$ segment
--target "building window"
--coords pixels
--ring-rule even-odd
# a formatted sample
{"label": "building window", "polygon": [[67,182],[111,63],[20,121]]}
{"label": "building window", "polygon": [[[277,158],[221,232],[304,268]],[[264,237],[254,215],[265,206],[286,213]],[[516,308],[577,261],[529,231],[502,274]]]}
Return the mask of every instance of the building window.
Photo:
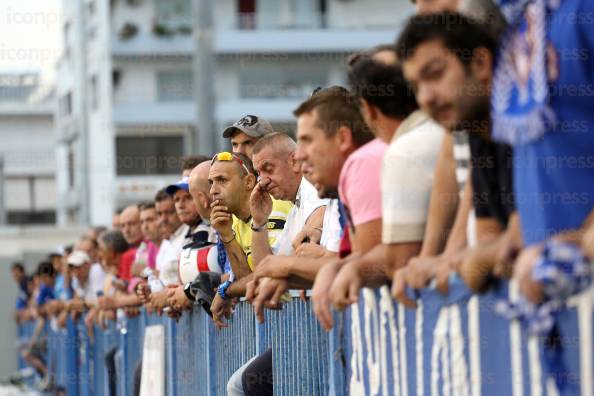
{"label": "building window", "polygon": [[43,224],[55,224],[56,220],[56,214],[54,210],[46,210],[42,211],[31,212],[25,211],[7,211],[7,223],[11,225],[20,225]]}
{"label": "building window", "polygon": [[240,69],[240,92],[241,98],[303,98],[308,97],[315,88],[321,86],[326,86],[328,81],[328,69],[307,67],[298,68],[288,66],[271,68],[267,67],[251,67]]}
{"label": "building window", "polygon": [[179,173],[179,161],[183,153],[183,136],[122,136],[116,138],[116,161],[117,175],[123,176],[130,175],[152,175],[175,174]]}
{"label": "building window", "polygon": [[95,15],[96,11],[96,4],[95,0],[90,0],[87,5],[87,13],[89,18],[91,18]]}
{"label": "building window", "polygon": [[238,18],[238,25],[239,29],[244,30],[251,30],[256,28],[256,20],[255,16],[256,10],[256,0],[237,0]]}
{"label": "building window", "polygon": [[72,113],[72,94],[69,92],[61,97],[59,100],[59,112],[62,117],[66,117],[71,115]]}
{"label": "building window", "polygon": [[55,223],[55,185],[53,177],[33,176],[26,176],[24,177],[10,177],[5,180],[6,188],[5,204],[8,224],[18,225],[33,224],[48,224]]}
{"label": "building window", "polygon": [[326,26],[325,18],[327,9],[327,0],[237,0],[238,22],[238,28],[243,30],[256,29],[307,29],[322,28]]}
{"label": "building window", "polygon": [[157,72],[157,95],[158,101],[173,101],[192,100],[193,80],[191,70],[173,70],[171,71],[161,71]]}
{"label": "building window", "polygon": [[67,152],[67,176],[68,184],[69,188],[74,188],[75,184],[75,169],[74,164],[75,160],[74,155],[74,151],[71,143],[68,147]]}
{"label": "building window", "polygon": [[191,0],[154,0],[155,19],[158,24],[162,24],[170,28],[178,28],[186,26],[191,26],[191,19],[192,11]]}
{"label": "building window", "polygon": [[90,105],[92,110],[96,110],[98,107],[98,99],[99,101],[98,92],[98,80],[96,75],[92,76],[89,83]]}

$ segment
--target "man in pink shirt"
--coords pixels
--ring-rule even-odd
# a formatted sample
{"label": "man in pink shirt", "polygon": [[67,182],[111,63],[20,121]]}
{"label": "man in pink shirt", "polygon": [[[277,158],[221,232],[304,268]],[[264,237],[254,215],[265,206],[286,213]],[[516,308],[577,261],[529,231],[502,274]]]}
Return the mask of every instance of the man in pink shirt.
{"label": "man in pink shirt", "polygon": [[378,243],[381,237],[381,225],[382,213],[380,183],[380,174],[382,162],[387,145],[381,140],[376,138],[353,152],[346,161],[340,174],[338,190],[340,200],[343,206],[349,227],[349,233],[351,245],[351,251],[367,251]]}

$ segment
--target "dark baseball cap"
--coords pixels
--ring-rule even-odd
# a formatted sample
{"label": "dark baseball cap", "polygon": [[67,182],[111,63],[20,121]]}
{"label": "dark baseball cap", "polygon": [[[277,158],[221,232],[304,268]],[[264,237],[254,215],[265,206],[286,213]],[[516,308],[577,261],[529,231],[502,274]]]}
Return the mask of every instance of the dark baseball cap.
{"label": "dark baseball cap", "polygon": [[223,132],[223,137],[228,138],[232,137],[235,132],[238,131],[242,132],[249,136],[258,138],[273,133],[273,129],[270,123],[264,118],[252,115],[246,115],[237,121],[232,125],[227,127]]}

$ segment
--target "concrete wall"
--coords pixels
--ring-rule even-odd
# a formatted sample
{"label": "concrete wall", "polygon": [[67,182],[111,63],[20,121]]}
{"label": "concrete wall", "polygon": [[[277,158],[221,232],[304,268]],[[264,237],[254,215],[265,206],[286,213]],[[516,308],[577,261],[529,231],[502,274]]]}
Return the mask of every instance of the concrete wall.
{"label": "concrete wall", "polygon": [[10,272],[10,266],[16,260],[24,261],[28,273],[32,272],[36,267],[38,262],[50,252],[56,249],[59,245],[73,243],[85,230],[81,228],[62,229],[53,227],[1,227],[0,232],[0,319],[1,326],[0,349],[0,378],[9,375],[17,369],[16,351],[16,327],[12,319],[17,288],[12,279]]}

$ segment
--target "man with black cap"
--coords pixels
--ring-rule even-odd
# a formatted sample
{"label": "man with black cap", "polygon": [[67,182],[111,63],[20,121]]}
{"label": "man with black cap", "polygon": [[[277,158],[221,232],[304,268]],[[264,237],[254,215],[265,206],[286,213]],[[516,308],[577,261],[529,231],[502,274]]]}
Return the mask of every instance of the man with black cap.
{"label": "man with black cap", "polygon": [[244,154],[251,159],[254,145],[263,136],[273,133],[272,125],[264,118],[253,115],[246,115],[227,128],[223,132],[223,138],[230,139],[232,146],[232,151],[238,153]]}

